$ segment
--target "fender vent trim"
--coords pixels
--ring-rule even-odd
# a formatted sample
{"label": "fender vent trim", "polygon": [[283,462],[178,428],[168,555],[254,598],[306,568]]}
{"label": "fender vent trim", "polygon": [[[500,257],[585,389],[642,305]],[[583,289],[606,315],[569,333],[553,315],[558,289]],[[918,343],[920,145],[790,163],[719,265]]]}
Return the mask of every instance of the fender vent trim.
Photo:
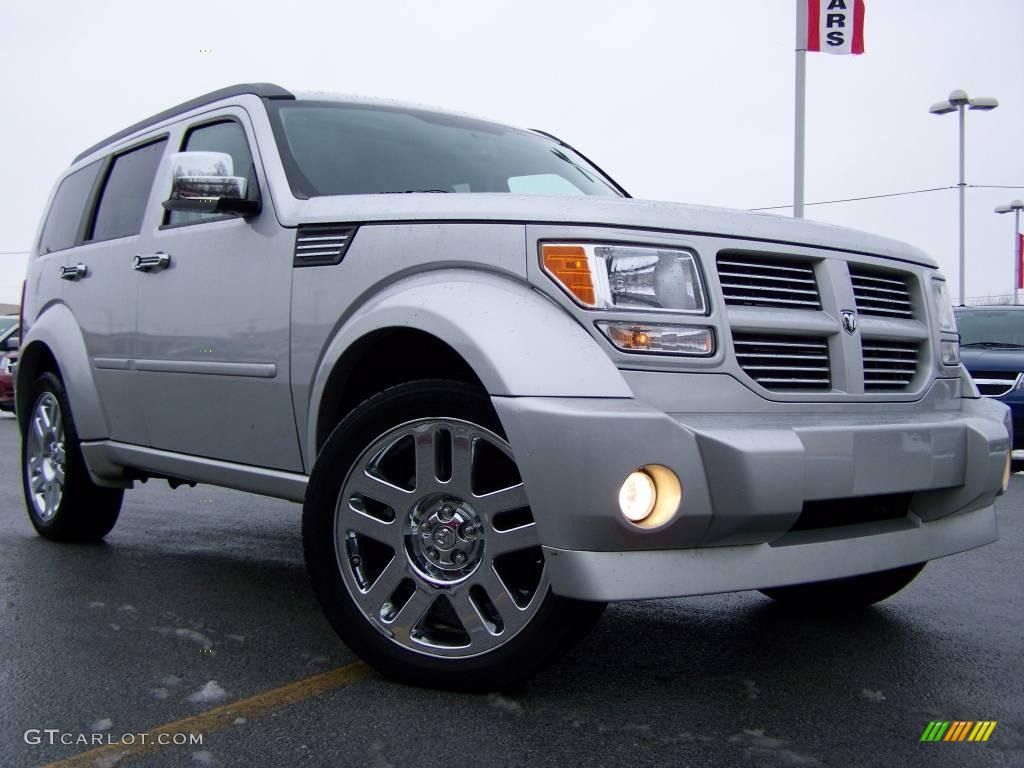
{"label": "fender vent trim", "polygon": [[293,266],[298,267],[336,265],[342,261],[357,230],[356,226],[330,225],[304,225],[297,229]]}

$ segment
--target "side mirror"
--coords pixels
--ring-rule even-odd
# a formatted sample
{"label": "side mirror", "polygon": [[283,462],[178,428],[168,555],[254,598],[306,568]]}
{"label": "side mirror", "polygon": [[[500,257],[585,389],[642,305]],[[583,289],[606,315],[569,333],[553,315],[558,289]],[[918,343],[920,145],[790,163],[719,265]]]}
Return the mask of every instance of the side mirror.
{"label": "side mirror", "polygon": [[163,205],[166,210],[208,213],[227,213],[245,216],[254,215],[260,211],[260,201],[246,199],[247,179],[233,175],[233,160],[229,154],[217,152],[180,152],[169,156],[170,193]]}
{"label": "side mirror", "polygon": [[0,351],[5,352],[14,352],[18,351],[20,344],[20,337],[16,335],[6,337],[0,345]]}

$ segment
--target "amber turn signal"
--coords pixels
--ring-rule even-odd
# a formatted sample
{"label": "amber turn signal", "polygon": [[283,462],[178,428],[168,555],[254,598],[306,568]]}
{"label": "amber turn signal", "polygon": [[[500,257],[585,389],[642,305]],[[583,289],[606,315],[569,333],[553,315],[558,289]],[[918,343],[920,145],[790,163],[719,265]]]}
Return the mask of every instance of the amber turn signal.
{"label": "amber turn signal", "polygon": [[585,306],[594,307],[596,303],[596,296],[588,256],[583,246],[573,245],[543,244],[541,249],[544,268],[564,289]]}

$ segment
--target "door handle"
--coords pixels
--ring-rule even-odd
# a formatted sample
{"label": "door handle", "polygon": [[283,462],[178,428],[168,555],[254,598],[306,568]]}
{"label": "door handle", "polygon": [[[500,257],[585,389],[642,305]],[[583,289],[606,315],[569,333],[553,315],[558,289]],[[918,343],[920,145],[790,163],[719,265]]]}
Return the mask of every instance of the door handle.
{"label": "door handle", "polygon": [[144,255],[135,255],[133,262],[133,269],[145,272],[163,270],[169,266],[171,259],[170,255],[160,252],[159,253]]}
{"label": "door handle", "polygon": [[85,264],[79,263],[76,265],[71,266],[63,265],[59,267],[59,276],[61,279],[74,281],[86,276],[88,270]]}

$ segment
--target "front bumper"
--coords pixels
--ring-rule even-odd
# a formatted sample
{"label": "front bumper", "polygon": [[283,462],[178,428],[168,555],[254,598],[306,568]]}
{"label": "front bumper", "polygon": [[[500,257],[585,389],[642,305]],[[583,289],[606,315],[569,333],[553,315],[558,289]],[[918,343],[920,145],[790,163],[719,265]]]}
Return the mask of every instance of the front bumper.
{"label": "front bumper", "polygon": [[[1010,442],[1006,407],[986,399],[959,399],[863,409],[790,408],[783,412],[668,414],[634,399],[498,397],[492,399],[513,447],[549,563],[554,592],[583,599],[608,600],[676,596],[776,586],[842,577],[925,561],[988,543],[997,537],[992,501],[999,492]],[[631,471],[646,464],[661,464],[675,471],[684,487],[680,513],[659,528],[642,530],[624,521],[617,504],[619,486]],[[910,502],[906,516],[851,525],[792,531],[807,502],[885,495],[907,494]]]}

